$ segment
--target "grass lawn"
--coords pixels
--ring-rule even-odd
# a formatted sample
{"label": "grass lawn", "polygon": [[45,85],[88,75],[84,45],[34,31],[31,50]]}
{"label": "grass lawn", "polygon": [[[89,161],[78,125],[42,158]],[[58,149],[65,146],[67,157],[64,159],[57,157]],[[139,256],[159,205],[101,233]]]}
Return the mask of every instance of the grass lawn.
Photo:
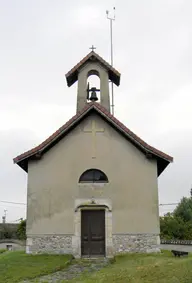
{"label": "grass lawn", "polygon": [[34,278],[38,276],[51,273],[65,268],[71,259],[71,256],[67,255],[28,255],[24,252],[18,251],[14,252],[10,252],[2,253],[0,255],[0,283],[15,283],[23,280],[27,278]]}
{"label": "grass lawn", "polygon": [[[192,256],[181,258],[176,258],[172,256],[171,252],[164,251],[162,254],[129,254],[116,257],[116,261],[108,266],[97,272],[85,273],[79,277],[68,281],[62,281],[62,283],[66,282],[81,283],[150,283],[192,283]],[[27,255],[22,251],[14,252],[0,253],[0,283],[14,283],[19,282],[25,279],[30,279],[64,269],[71,260],[71,255]],[[80,264],[83,264],[82,260]],[[78,261],[73,262],[77,263]]]}
{"label": "grass lawn", "polygon": [[[82,276],[70,282],[81,283],[91,283],[95,282],[100,283],[150,283],[192,283],[192,255],[184,258],[176,258],[172,256],[171,252],[164,252],[158,255],[147,254],[130,254],[116,257],[116,262],[103,269],[96,273],[86,274],[82,274]],[[69,281],[63,281],[64,283]]]}

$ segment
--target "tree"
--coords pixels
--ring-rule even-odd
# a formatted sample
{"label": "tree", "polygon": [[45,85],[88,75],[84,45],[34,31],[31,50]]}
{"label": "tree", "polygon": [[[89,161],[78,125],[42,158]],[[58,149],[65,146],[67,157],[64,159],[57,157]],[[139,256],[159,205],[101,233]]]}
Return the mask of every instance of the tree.
{"label": "tree", "polygon": [[175,209],[173,213],[175,217],[180,217],[185,222],[189,222],[190,220],[192,224],[192,198],[183,197],[178,205]]}
{"label": "tree", "polygon": [[163,217],[160,217],[160,228],[161,232],[160,234],[161,238],[166,239],[186,239],[186,235],[188,234],[188,229],[190,228],[186,224],[182,219],[171,214],[168,214]]}
{"label": "tree", "polygon": [[168,213],[166,214],[162,217],[160,217],[160,229],[161,233],[160,234],[161,238],[166,239],[173,239],[188,240],[192,240],[192,189],[191,191],[191,197],[187,198],[188,197],[183,197],[180,202],[172,213]]}
{"label": "tree", "polygon": [[19,225],[18,224],[17,234],[19,239],[21,240],[25,240],[26,238],[26,220],[21,219]]}
{"label": "tree", "polygon": [[15,232],[11,230],[9,225],[7,223],[3,223],[1,228],[0,237],[0,238],[5,239],[11,239],[13,235],[13,232]]}

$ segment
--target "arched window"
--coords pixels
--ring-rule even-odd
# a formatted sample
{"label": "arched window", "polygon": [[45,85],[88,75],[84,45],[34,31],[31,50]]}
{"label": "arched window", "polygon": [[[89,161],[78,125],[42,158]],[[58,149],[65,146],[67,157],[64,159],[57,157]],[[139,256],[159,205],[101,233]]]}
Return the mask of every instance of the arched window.
{"label": "arched window", "polygon": [[102,170],[94,169],[91,169],[87,170],[81,175],[79,179],[79,183],[107,183],[108,181],[108,179],[104,172],[100,171]]}

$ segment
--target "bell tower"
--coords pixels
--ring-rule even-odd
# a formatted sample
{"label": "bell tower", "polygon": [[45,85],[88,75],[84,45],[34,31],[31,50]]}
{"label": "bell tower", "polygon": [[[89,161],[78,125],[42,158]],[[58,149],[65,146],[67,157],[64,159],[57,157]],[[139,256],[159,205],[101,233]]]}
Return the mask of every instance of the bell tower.
{"label": "bell tower", "polygon": [[[89,102],[101,103],[100,104],[104,107],[110,112],[110,102],[109,83],[110,81],[119,87],[120,81],[120,73],[109,64],[96,53],[95,54],[94,50],[92,46],[92,51],[85,57],[75,66],[66,74],[67,85],[70,87],[78,80],[77,95],[77,112],[81,111]],[[88,82],[88,78],[93,75],[99,76],[100,84],[100,90],[94,86],[89,86]],[[98,102],[98,93],[100,93],[100,101]]]}

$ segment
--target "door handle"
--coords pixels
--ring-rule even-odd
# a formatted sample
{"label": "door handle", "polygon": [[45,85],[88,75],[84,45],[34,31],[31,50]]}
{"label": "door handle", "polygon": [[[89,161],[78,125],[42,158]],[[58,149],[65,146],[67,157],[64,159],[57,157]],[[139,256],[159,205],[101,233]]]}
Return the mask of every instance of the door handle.
{"label": "door handle", "polygon": [[102,236],[92,236],[91,239],[97,241],[105,240],[104,239],[104,237]]}

